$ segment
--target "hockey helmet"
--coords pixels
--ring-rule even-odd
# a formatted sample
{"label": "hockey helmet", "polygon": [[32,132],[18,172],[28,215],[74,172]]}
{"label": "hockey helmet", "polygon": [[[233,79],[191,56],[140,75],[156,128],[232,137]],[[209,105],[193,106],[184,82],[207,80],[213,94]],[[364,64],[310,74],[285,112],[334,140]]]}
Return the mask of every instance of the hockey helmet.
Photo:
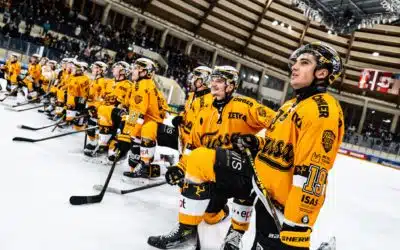
{"label": "hockey helmet", "polygon": [[78,71],[84,72],[86,69],[87,71],[88,65],[86,62],[75,61],[73,62],[75,70]]}
{"label": "hockey helmet", "polygon": [[[115,63],[114,63],[112,67],[112,69],[117,68],[115,67],[120,67],[120,74],[123,74],[128,75],[129,73],[130,66],[127,62],[123,61],[119,61]],[[124,72],[121,72],[122,71]]]}
{"label": "hockey helmet", "polygon": [[215,66],[213,70],[211,75],[211,79],[215,78],[216,77],[221,78],[221,77],[225,79],[227,85],[233,84],[235,88],[236,89],[239,83],[239,73],[237,69],[231,66]]}
{"label": "hockey helmet", "polygon": [[109,66],[105,63],[101,61],[97,61],[95,62],[91,65],[91,69],[93,66],[96,66],[100,68],[103,72],[103,73],[107,71],[108,67]]}
{"label": "hockey helmet", "polygon": [[193,84],[197,81],[195,80],[201,79],[203,84],[207,86],[209,86],[210,79],[212,71],[212,69],[206,66],[198,66],[200,67],[196,67],[190,74],[189,73],[188,80],[193,87],[195,85]]}
{"label": "hockey helmet", "polygon": [[133,69],[138,68],[140,71],[145,70],[147,71],[147,78],[151,78],[155,72],[156,70],[156,65],[152,60],[145,58],[139,58],[133,63],[132,67]]}
{"label": "hockey helmet", "polygon": [[343,70],[343,66],[341,58],[337,51],[333,48],[325,43],[319,42],[314,42],[303,46],[294,51],[290,57],[289,70],[291,70],[294,62],[296,61],[299,56],[305,53],[310,53],[316,57],[317,65],[316,70],[325,68],[328,69],[329,73],[327,80],[328,83],[331,84],[338,78],[341,76]]}

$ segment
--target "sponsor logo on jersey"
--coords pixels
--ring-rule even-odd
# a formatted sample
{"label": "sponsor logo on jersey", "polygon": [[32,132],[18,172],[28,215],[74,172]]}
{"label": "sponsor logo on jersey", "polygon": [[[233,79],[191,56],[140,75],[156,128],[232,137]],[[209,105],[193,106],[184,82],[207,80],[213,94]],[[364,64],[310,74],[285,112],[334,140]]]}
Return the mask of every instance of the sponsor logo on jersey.
{"label": "sponsor logo on jersey", "polygon": [[266,111],[263,107],[259,107],[258,109],[257,107],[257,112],[260,117],[266,117],[267,115]]}
{"label": "sponsor logo on jersey", "polygon": [[238,112],[229,112],[228,119],[240,119],[244,121],[248,120],[247,119],[246,115],[243,114]]}
{"label": "sponsor logo on jersey", "polygon": [[143,98],[143,97],[139,95],[135,95],[134,100],[135,104],[138,104],[142,102]]}
{"label": "sponsor logo on jersey", "polygon": [[201,193],[205,192],[206,188],[205,190],[205,186],[201,185],[194,185],[194,187],[196,190],[195,194],[199,197],[201,197]]}
{"label": "sponsor logo on jersey", "polygon": [[236,102],[240,102],[248,105],[251,107],[253,106],[253,102],[250,101],[246,99],[238,97],[234,97],[232,101]]}
{"label": "sponsor logo on jersey", "polygon": [[328,104],[325,100],[322,95],[315,95],[317,96],[313,96],[312,98],[316,103],[318,107],[319,113],[319,117],[325,118],[329,117],[329,108]]}
{"label": "sponsor logo on jersey", "polygon": [[333,131],[331,130],[326,130],[323,132],[322,139],[322,145],[326,153],[330,152],[331,150],[336,137]]}
{"label": "sponsor logo on jersey", "polygon": [[[282,170],[286,171],[290,169],[293,165],[294,156],[293,147],[292,143],[286,143],[282,140],[278,140],[267,137],[265,139],[265,145],[263,149],[261,154],[259,154],[258,158],[272,167]],[[273,160],[273,158],[278,159],[282,159],[284,164],[280,163],[277,161]]]}
{"label": "sponsor logo on jersey", "polygon": [[179,207],[184,208],[187,208],[185,207],[186,203],[186,202],[185,198],[182,198],[179,202]]}
{"label": "sponsor logo on jersey", "polygon": [[317,206],[318,204],[318,198],[315,197],[311,197],[307,195],[303,194],[301,200],[302,203],[313,206]]}
{"label": "sponsor logo on jersey", "polygon": [[298,129],[301,129],[302,124],[302,120],[299,116],[297,112],[294,112],[292,116],[292,121]]}
{"label": "sponsor logo on jersey", "polygon": [[321,162],[325,164],[330,164],[331,162],[330,158],[328,156],[319,154],[315,152],[312,155],[311,161],[315,163],[319,163]]}
{"label": "sponsor logo on jersey", "polygon": [[226,134],[218,135],[217,137],[218,131],[217,129],[217,131],[206,133],[200,136],[200,141],[202,146],[203,145],[208,148],[215,148],[223,146],[228,146],[231,144],[232,138],[233,138],[240,135],[240,133],[232,133],[231,135],[227,133]]}

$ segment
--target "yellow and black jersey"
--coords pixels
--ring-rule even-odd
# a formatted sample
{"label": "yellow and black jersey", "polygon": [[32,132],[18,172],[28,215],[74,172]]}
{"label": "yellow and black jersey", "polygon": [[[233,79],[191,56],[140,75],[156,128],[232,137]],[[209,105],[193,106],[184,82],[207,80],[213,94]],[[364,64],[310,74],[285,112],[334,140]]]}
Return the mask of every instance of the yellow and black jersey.
{"label": "yellow and black jersey", "polygon": [[16,62],[7,61],[5,66],[5,70],[7,74],[7,75],[6,79],[10,81],[13,84],[17,83],[17,78],[18,76],[21,72],[21,66],[20,62],[16,61]]}
{"label": "yellow and black jersey", "polygon": [[203,108],[199,113],[193,126],[189,140],[185,147],[184,153],[179,165],[182,169],[185,169],[185,162],[187,157],[193,149],[200,147],[213,148],[232,148],[231,142],[233,137],[242,134],[256,134],[261,130],[269,126],[272,120],[275,115],[274,111],[258,103],[253,99],[246,97],[233,97],[228,103],[221,107],[219,107],[214,103],[207,108]]}
{"label": "yellow and black jersey", "polygon": [[91,80],[89,86],[88,102],[88,106],[93,106],[98,107],[101,103],[103,101],[107,86],[110,80],[103,77],[99,77],[99,78]]}
{"label": "yellow and black jersey", "polygon": [[36,83],[40,80],[41,74],[41,65],[39,64],[29,64],[28,67],[28,74],[31,78],[32,77],[34,83]]}
{"label": "yellow and black jersey", "polygon": [[262,148],[255,159],[255,170],[258,179],[270,194],[272,199],[280,204],[284,211],[285,219],[295,223],[312,227],[316,220],[317,216],[325,198],[325,190],[327,183],[328,172],[332,167],[341,143],[344,131],[343,116],[341,108],[336,99],[327,93],[318,93],[301,100],[294,99],[287,102],[280,108],[272,122],[266,131],[265,139]]}
{"label": "yellow and black jersey", "polygon": [[89,92],[89,78],[85,75],[81,75],[77,76],[74,76],[70,78],[66,87],[67,93],[67,105],[71,105],[71,106],[75,107],[75,97],[80,97],[86,100],[88,96]]}
{"label": "yellow and black jersey", "polygon": [[190,133],[194,124],[195,120],[199,113],[203,108],[207,108],[211,106],[213,101],[213,97],[211,93],[210,94],[210,89],[204,89],[206,90],[196,92],[194,93],[190,93],[189,97],[185,104],[185,109],[182,115],[183,121],[181,128],[180,133],[182,137],[184,144],[189,140]]}
{"label": "yellow and black jersey", "polygon": [[108,84],[106,84],[106,88],[104,92],[104,97],[106,106],[107,105],[121,105],[125,107],[128,107],[128,103],[126,101],[130,93],[132,85],[132,82],[128,80],[124,79],[125,80],[118,80],[120,81],[113,80],[112,82],[108,82]]}
{"label": "yellow and black jersey", "polygon": [[157,88],[153,80],[151,79],[143,79],[138,82],[133,83],[129,96],[127,96],[125,103],[127,103],[129,108],[129,116],[133,119],[137,119],[136,121],[138,125],[142,124],[147,121],[150,120],[160,123],[164,120],[166,111],[168,110],[168,106],[166,101],[162,93]]}

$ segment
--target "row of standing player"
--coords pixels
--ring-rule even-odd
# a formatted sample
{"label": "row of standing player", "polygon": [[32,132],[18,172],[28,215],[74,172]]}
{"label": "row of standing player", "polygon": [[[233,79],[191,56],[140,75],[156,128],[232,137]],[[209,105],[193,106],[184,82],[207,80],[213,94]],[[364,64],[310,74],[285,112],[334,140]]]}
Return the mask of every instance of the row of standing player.
{"label": "row of standing player", "polygon": [[[228,216],[227,199],[233,197],[231,223],[221,248],[225,250],[240,250],[242,236],[248,229],[254,206],[256,211],[256,235],[252,246],[253,250],[305,250],[310,248],[311,232],[325,199],[329,171],[332,167],[342,140],[344,128],[342,111],[337,100],[327,92],[327,87],[338,79],[342,72],[342,62],[338,53],[331,46],[317,42],[300,47],[290,57],[290,84],[295,89],[296,97],[284,103],[277,112],[261,105],[251,98],[233,95],[239,83],[239,75],[236,69],[229,66],[217,67],[212,70],[205,68],[199,68],[192,74],[193,93],[187,102],[185,112],[173,120],[173,124],[179,127],[185,147],[179,163],[175,166],[169,167],[165,176],[168,184],[181,186],[180,193],[178,224],[169,234],[148,237],[148,245],[162,249],[170,249],[198,242],[197,228],[201,221],[211,224],[217,224]],[[264,137],[255,136],[261,129],[266,129]]]}

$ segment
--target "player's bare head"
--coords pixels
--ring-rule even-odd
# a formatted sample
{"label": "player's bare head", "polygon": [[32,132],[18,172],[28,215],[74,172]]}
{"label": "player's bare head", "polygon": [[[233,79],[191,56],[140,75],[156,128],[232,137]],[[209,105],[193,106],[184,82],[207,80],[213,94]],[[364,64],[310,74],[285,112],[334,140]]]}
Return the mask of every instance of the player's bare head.
{"label": "player's bare head", "polygon": [[342,63],[339,55],[332,47],[320,42],[315,42],[301,47],[298,49],[291,55],[290,60],[289,68],[291,72],[291,86],[295,89],[300,89],[315,84],[322,84],[326,86],[333,83],[341,74],[342,70]]}
{"label": "player's bare head", "polygon": [[191,92],[192,91],[200,91],[204,89],[209,87],[212,70],[211,68],[204,66],[200,66],[198,67],[197,67],[189,74],[188,79],[189,84]]}
{"label": "player's bare head", "polygon": [[154,62],[152,60],[145,58],[139,58],[133,63],[131,68],[132,76],[132,80],[135,81],[139,81],[142,79],[152,79],[154,75],[156,70],[156,66]]}
{"label": "player's bare head", "polygon": [[222,100],[232,95],[236,89],[239,82],[239,73],[234,67],[230,66],[216,66],[213,70],[212,74],[211,75],[211,94],[218,100]]}
{"label": "player's bare head", "polygon": [[120,62],[115,63],[112,68],[112,72],[114,77],[118,80],[124,78],[122,79],[126,79],[127,78],[129,74],[129,70],[130,66],[127,62],[123,61],[118,61]]}

